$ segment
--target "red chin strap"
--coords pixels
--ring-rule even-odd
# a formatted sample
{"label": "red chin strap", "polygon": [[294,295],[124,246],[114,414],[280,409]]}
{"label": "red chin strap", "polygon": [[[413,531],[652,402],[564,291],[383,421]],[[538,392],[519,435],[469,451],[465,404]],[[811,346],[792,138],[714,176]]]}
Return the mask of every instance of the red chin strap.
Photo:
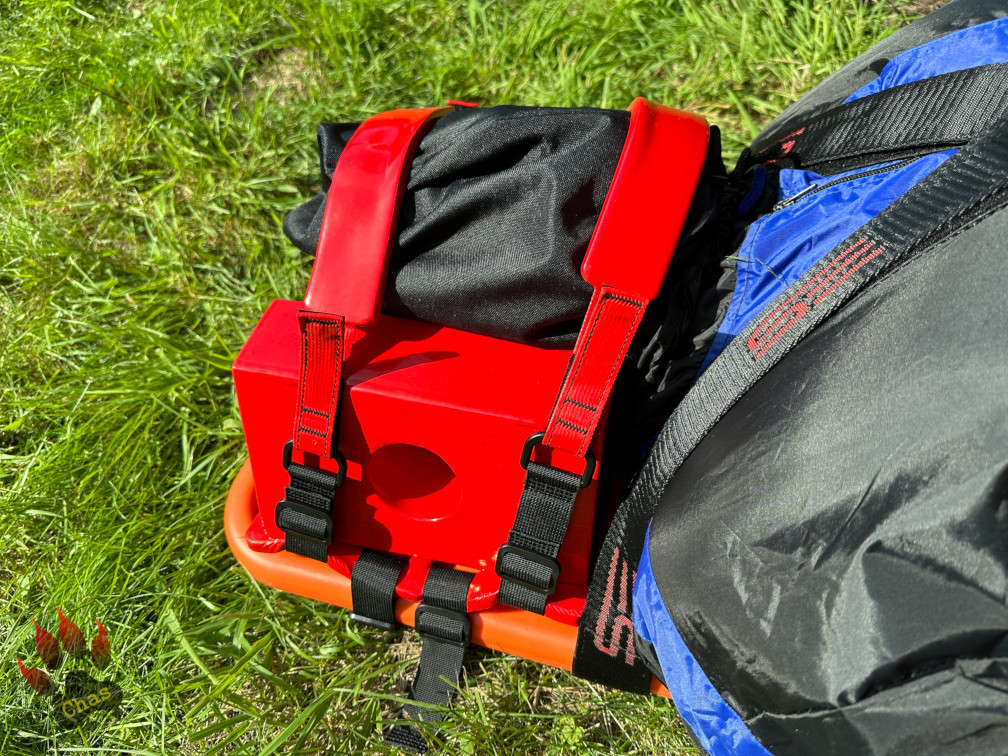
{"label": "red chin strap", "polygon": [[411,159],[420,141],[437,117],[453,110],[449,107],[397,110],[373,116],[361,125],[348,143],[334,171],[323,218],[316,257],[305,298],[305,310],[298,315],[302,336],[302,361],[293,442],[295,451],[332,459],[337,454],[337,418],[341,369],[346,338],[344,325],[367,325],[379,315],[401,203]]}
{"label": "red chin strap", "polygon": [[[594,294],[575,346],[572,361],[544,432],[528,439],[521,461],[527,472],[518,511],[507,542],[499,550],[495,569],[502,580],[497,601],[541,614],[558,583],[560,567],[557,559],[579,490],[590,483],[596,462],[588,449],[606,407],[617,376],[648,303],[657,296],[663,284],[691,204],[705,162],[709,130],[703,119],[638,98],[630,106],[631,118],[627,139],[581,268],[584,279],[594,287]],[[537,462],[533,446],[543,451]]]}
{"label": "red chin strap", "polygon": [[544,433],[544,445],[583,458],[611,392],[617,374],[648,303],[657,296],[664,281],[689,210],[706,155],[709,130],[704,119],[637,98],[630,106],[631,119],[626,141],[581,268],[583,278],[596,289],[578,337],[571,365]]}

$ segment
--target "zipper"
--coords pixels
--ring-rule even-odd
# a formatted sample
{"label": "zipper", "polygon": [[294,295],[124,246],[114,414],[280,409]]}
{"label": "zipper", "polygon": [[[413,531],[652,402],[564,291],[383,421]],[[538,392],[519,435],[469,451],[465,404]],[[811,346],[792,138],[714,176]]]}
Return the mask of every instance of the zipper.
{"label": "zipper", "polygon": [[813,183],[796,194],[778,201],[770,210],[774,212],[793,205],[803,198],[845,182],[897,169],[916,161],[918,157],[904,159],[899,162],[877,167],[873,169],[849,175],[823,184]]}

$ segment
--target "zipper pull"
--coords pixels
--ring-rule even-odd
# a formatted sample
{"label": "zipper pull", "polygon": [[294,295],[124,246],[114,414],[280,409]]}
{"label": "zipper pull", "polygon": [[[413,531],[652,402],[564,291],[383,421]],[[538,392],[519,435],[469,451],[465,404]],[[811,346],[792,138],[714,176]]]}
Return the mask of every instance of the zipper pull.
{"label": "zipper pull", "polygon": [[791,205],[795,203],[805,196],[815,191],[818,187],[818,183],[814,183],[792,196],[779,201],[771,208],[771,212],[775,212]]}

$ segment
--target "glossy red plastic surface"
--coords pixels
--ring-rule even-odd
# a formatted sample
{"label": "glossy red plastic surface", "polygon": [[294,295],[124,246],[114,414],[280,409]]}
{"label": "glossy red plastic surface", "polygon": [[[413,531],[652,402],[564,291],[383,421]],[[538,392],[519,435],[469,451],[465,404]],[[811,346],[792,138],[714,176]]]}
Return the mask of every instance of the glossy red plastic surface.
{"label": "glossy red plastic surface", "polygon": [[368,324],[377,317],[385,284],[393,236],[411,157],[423,135],[436,117],[453,109],[443,107],[392,111],[371,117],[351,137],[335,167],[324,213],[317,253],[305,300],[306,307],[315,311],[343,315],[349,324]]}
{"label": "glossy red plastic surface", "polygon": [[[337,494],[333,513],[334,539],[353,545],[449,562],[478,570],[491,567],[498,547],[505,542],[514,519],[524,477],[519,458],[526,438],[544,427],[571,354],[568,350],[543,349],[384,315],[369,326],[348,333],[340,418],[339,448],[347,460],[347,477]],[[283,496],[288,477],[280,463],[282,446],[290,437],[295,407],[300,348],[297,315],[300,302],[276,301],[270,306],[236,359],[233,369],[237,395],[266,531],[259,542],[277,544],[284,537],[272,519],[276,504]],[[586,585],[596,490],[595,481],[579,495],[560,559],[563,584]],[[601,458],[599,442],[591,448]]]}
{"label": "glossy red plastic surface", "polygon": [[583,278],[597,288],[607,286],[637,299],[651,300],[656,297],[664,280],[695,192],[706,156],[709,128],[703,118],[637,98],[630,106],[631,118],[627,139],[581,269]]}

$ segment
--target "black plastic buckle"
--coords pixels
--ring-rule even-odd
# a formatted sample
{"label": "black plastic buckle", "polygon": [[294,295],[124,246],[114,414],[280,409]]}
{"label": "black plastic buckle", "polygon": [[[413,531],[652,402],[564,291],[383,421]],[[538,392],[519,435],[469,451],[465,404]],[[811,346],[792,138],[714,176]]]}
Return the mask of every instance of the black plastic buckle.
{"label": "black plastic buckle", "polygon": [[349,616],[353,620],[362,624],[387,631],[391,631],[395,630],[395,623],[389,623],[362,615],[356,614],[351,612]]}
{"label": "black plastic buckle", "polygon": [[[535,446],[543,442],[545,436],[545,432],[538,432],[533,434],[526,440],[521,454],[520,463],[522,468],[527,470]],[[585,469],[581,477],[580,488],[587,488],[591,483],[596,465],[596,460],[592,452],[587,450],[584,458],[586,463]]]}
{"label": "black plastic buckle", "polygon": [[[341,487],[346,477],[346,470],[347,466],[345,458],[339,451],[335,451],[331,457],[337,462],[337,471],[335,475],[335,487]],[[283,447],[282,458],[282,465],[285,471],[288,471],[293,457],[293,440],[288,440]],[[333,475],[323,470],[321,472]]]}
{"label": "black plastic buckle", "polygon": [[[333,524],[330,516],[326,513],[312,507],[291,502],[284,498],[277,504],[274,515],[277,526],[285,533],[292,533],[303,539],[328,546],[332,543]],[[286,508],[319,520],[323,520],[325,524],[325,534],[321,539],[297,530],[292,531],[280,525],[282,519],[281,514]]]}
{"label": "black plastic buckle", "polygon": [[[560,572],[560,566],[557,560],[511,543],[505,543],[498,549],[495,570],[500,577],[534,592],[549,596],[554,592],[557,586]],[[512,555],[546,568],[550,570],[550,581],[545,585],[529,582],[509,573],[503,563],[508,555]]]}
{"label": "black plastic buckle", "polygon": [[[415,611],[414,620],[414,627],[423,637],[432,637],[440,641],[463,648],[468,647],[470,643],[471,627],[468,617],[463,613],[425,603],[421,603]],[[446,635],[443,629],[433,624],[425,624],[424,615],[432,615],[446,619],[458,625],[460,639],[459,637]]]}

